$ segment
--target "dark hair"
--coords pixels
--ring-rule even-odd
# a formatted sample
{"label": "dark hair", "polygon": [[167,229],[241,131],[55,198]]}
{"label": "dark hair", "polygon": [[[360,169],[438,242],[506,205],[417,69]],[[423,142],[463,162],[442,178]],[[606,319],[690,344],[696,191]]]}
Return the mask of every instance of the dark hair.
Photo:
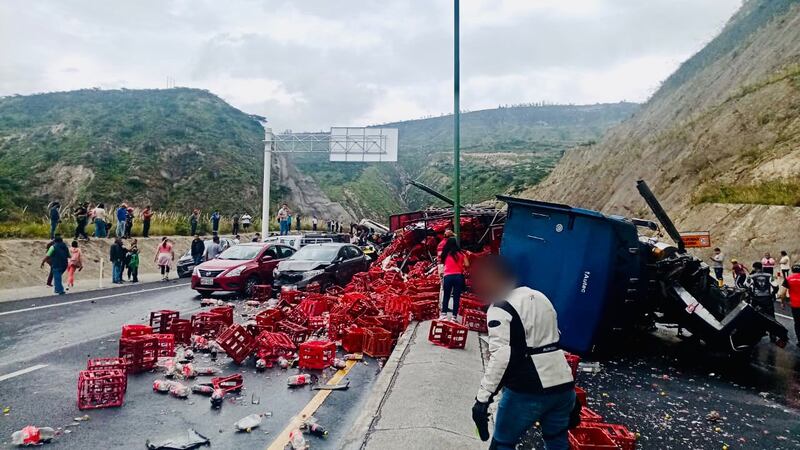
{"label": "dark hair", "polygon": [[441,263],[445,263],[446,259],[450,256],[454,257],[462,251],[460,247],[457,239],[453,237],[448,239],[445,244],[442,251],[440,258]]}
{"label": "dark hair", "polygon": [[500,276],[509,281],[516,283],[517,276],[513,266],[508,260],[498,255],[489,255],[477,259],[473,265],[471,270],[475,273],[479,273],[485,271],[489,271]]}
{"label": "dark hair", "polygon": [[753,268],[757,270],[762,270],[763,268],[763,266],[761,262],[754,262],[752,265]]}
{"label": "dark hair", "polygon": [[71,245],[73,248],[77,248],[78,246],[78,242],[75,240],[74,239],[71,243]]}
{"label": "dark hair", "polygon": [[60,234],[56,234],[54,237],[54,242],[63,242],[63,239],[61,235]]}
{"label": "dark hair", "polygon": [[102,208],[104,208],[104,203],[99,203],[97,206],[97,207]]}
{"label": "dark hair", "polygon": [[784,250],[780,252],[781,255],[786,256],[788,255],[786,251]]}
{"label": "dark hair", "polygon": [[714,248],[714,251],[720,251],[722,250],[718,247]]}
{"label": "dark hair", "polygon": [[800,264],[796,264],[791,267],[792,274],[793,273],[800,273]]}
{"label": "dark hair", "polygon": [[219,237],[218,235],[214,235],[213,237],[213,241],[214,243],[218,243],[219,241]]}

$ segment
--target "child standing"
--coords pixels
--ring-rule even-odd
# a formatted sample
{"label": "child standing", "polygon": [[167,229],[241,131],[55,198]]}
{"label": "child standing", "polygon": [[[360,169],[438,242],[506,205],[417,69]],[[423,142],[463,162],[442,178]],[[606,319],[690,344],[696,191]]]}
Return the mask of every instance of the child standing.
{"label": "child standing", "polygon": [[138,247],[133,247],[130,251],[130,259],[128,263],[128,277],[131,282],[136,283],[138,282],[138,269],[140,260],[139,257]]}
{"label": "child standing", "polygon": [[72,240],[70,251],[70,256],[68,261],[67,274],[67,283],[69,288],[72,288],[74,285],[74,279],[75,271],[78,270],[78,271],[82,270],[82,258],[81,251],[76,240]]}

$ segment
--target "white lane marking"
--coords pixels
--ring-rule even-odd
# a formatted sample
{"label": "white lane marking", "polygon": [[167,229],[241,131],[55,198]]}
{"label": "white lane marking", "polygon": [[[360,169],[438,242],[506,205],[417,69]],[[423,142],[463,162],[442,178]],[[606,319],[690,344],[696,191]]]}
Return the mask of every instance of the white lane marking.
{"label": "white lane marking", "polygon": [[22,375],[41,369],[48,366],[47,364],[38,364],[25,369],[23,369],[4,375],[0,376],[0,382]]}
{"label": "white lane marking", "polygon": [[793,317],[785,315],[779,313],[775,313],[775,315],[789,320],[793,320]]}
{"label": "white lane marking", "polygon": [[17,313],[37,310],[63,306],[97,300],[137,294],[178,287],[188,286],[188,282],[179,284],[154,288],[140,290],[138,291],[113,294],[102,296],[53,304],[49,305],[38,306],[3,312],[0,312],[0,316],[8,315]]}

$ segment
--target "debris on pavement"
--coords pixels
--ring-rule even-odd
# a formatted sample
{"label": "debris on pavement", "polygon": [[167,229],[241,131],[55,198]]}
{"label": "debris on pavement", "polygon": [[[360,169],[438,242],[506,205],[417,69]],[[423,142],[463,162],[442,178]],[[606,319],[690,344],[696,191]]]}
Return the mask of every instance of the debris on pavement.
{"label": "debris on pavement", "polygon": [[146,440],[146,445],[149,450],[188,450],[195,449],[201,446],[210,445],[210,440],[193,429],[188,429],[186,432],[166,439],[155,441]]}
{"label": "debris on pavement", "polygon": [[12,433],[11,442],[13,445],[22,446],[34,446],[49,442],[56,437],[56,432],[53,428],[47,427],[38,427],[30,425]]}
{"label": "debris on pavement", "polygon": [[305,450],[309,448],[308,444],[307,444],[302,432],[299,428],[294,430],[289,433],[289,442],[291,450]]}
{"label": "debris on pavement", "polygon": [[249,432],[253,429],[258,427],[262,422],[264,415],[262,414],[251,414],[237,421],[234,426],[237,431]]}
{"label": "debris on pavement", "polygon": [[348,390],[350,382],[346,380],[346,382],[338,384],[331,384],[317,385],[311,388],[313,390],[331,390],[329,391],[338,390]]}

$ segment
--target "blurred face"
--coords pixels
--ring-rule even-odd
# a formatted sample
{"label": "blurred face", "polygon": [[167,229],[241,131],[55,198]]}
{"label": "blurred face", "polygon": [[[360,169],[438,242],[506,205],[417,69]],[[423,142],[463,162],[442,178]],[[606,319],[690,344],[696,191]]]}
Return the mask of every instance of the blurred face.
{"label": "blurred face", "polygon": [[487,304],[502,301],[511,288],[511,282],[495,267],[493,267],[489,264],[486,263],[476,266],[471,275],[472,279],[472,286],[480,298]]}

